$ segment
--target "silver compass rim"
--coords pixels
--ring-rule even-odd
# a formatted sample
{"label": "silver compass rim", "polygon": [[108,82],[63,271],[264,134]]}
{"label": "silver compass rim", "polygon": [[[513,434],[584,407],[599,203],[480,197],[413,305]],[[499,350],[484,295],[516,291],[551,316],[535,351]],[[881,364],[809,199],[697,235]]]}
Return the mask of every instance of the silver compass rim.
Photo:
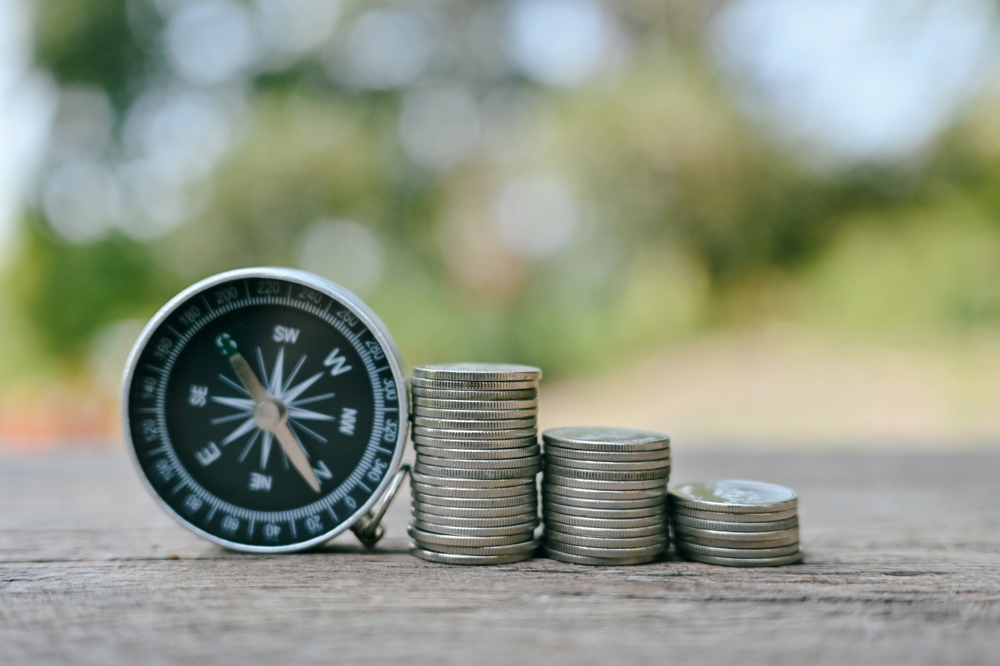
{"label": "silver compass rim", "polygon": [[[167,301],[147,323],[130,351],[122,376],[119,406],[124,442],[133,466],[143,486],[161,508],[180,525],[198,536],[227,549],[250,553],[290,553],[311,549],[328,541],[349,529],[376,504],[401,466],[409,429],[410,398],[406,380],[405,363],[395,342],[382,320],[357,296],[344,287],[306,271],[281,267],[256,267],[230,270],[207,277],[189,286]],[[361,319],[385,351],[397,390],[400,405],[399,426],[393,455],[390,466],[368,500],[333,529],[307,540],[293,544],[274,546],[249,545],[230,541],[211,534],[191,523],[166,503],[154,489],[139,462],[130,427],[128,395],[139,357],[161,324],[175,311],[192,297],[216,285],[233,280],[247,278],[270,278],[288,281],[316,290],[339,302]]]}

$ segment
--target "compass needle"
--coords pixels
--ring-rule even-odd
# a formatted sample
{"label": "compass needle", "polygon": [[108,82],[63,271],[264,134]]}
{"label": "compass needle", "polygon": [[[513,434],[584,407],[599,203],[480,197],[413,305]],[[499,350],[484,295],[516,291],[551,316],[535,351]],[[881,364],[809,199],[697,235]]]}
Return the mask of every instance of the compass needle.
{"label": "compass needle", "polygon": [[313,470],[300,443],[289,428],[286,422],[282,422],[273,431],[274,436],[278,439],[280,445],[296,469],[316,493],[320,492],[320,483]]}

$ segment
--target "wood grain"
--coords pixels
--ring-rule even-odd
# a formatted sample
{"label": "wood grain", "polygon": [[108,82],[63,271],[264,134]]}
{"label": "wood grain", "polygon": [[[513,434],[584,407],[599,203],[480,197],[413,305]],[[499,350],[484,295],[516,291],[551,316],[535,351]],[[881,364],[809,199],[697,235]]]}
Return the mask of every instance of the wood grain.
{"label": "wood grain", "polygon": [[371,554],[347,534],[316,553],[284,556],[251,556],[227,552],[195,538],[164,515],[142,489],[122,452],[0,459],[0,664],[147,664],[348,663],[506,664],[519,661],[550,664],[687,663],[780,664],[826,663],[973,664],[1000,663],[1000,452],[929,455],[781,454],[777,455],[674,453],[676,481],[729,477],[755,478],[790,485],[800,493],[805,564],[781,568],[741,570],[675,561],[636,567],[588,568],[541,559],[509,566],[469,568],[426,563],[407,554],[408,499],[404,494],[389,512],[389,537]]}

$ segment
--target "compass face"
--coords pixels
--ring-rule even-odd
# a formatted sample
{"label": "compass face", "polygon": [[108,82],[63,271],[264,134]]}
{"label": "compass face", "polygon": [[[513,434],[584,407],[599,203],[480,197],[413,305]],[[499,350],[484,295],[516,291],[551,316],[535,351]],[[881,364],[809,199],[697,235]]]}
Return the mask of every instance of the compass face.
{"label": "compass face", "polygon": [[400,463],[407,420],[406,392],[398,353],[381,323],[358,299],[341,288],[307,273],[283,269],[250,269],[221,274],[194,285],[167,304],[149,324],[133,350],[122,389],[125,433],[137,465],[155,497],[180,523],[216,543],[239,550],[273,552],[299,550],[323,542],[347,528],[375,502]]}

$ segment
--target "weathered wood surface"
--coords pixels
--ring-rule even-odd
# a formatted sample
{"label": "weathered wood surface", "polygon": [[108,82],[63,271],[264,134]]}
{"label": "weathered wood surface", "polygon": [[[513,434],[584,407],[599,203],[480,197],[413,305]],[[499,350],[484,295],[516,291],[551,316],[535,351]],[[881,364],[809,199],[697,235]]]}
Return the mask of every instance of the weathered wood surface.
{"label": "weathered wood surface", "polygon": [[670,560],[641,567],[588,568],[539,559],[515,565],[489,568],[450,567],[423,562],[406,554],[407,497],[401,497],[389,515],[389,535],[374,553],[366,553],[349,533],[316,553],[286,556],[252,556],[230,553],[198,540],[161,513],[141,487],[123,453],[111,452],[0,460],[0,664],[79,663],[83,664],[412,663],[457,664],[502,663],[592,664],[641,663],[824,664],[828,663],[971,664],[1000,663],[1000,452],[931,455],[687,454],[681,449],[674,456],[677,481],[724,477],[758,478],[786,484],[799,490],[806,564],[775,569],[738,570]]}

